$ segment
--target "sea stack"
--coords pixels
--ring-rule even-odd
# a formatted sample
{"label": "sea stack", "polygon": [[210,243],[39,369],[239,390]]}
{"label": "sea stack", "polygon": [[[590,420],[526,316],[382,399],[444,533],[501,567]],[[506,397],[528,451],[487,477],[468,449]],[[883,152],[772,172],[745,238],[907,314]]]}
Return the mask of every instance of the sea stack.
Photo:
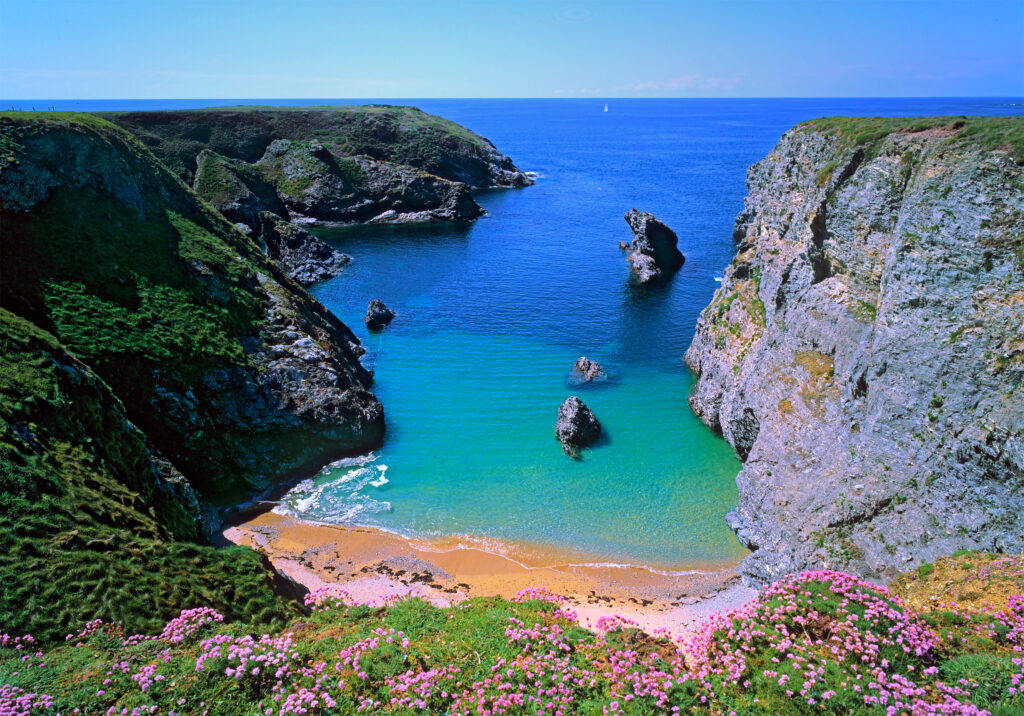
{"label": "sea stack", "polygon": [[368,305],[367,311],[364,320],[365,325],[370,331],[379,332],[392,321],[396,314],[378,299],[374,299]]}
{"label": "sea stack", "polygon": [[594,361],[585,356],[581,356],[574,364],[573,369],[573,377],[580,382],[588,382],[602,379],[607,377],[598,361]]}
{"label": "sea stack", "polygon": [[623,216],[633,233],[632,249],[627,258],[640,284],[648,284],[667,278],[682,266],[685,259],[677,247],[678,240],[676,234],[667,226],[648,212],[641,212],[636,209],[632,209]]}
{"label": "sea stack", "polygon": [[574,457],[578,456],[579,448],[593,444],[600,436],[602,428],[599,422],[590,409],[576,396],[570,396],[559,408],[555,434],[561,443],[566,454]]}

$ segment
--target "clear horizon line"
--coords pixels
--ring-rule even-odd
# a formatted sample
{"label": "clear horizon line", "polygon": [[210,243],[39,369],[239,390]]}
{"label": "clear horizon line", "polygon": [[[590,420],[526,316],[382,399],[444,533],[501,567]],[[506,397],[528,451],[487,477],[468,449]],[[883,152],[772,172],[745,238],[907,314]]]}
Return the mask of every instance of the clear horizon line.
{"label": "clear horizon line", "polygon": [[417,97],[411,96],[313,97],[96,97],[0,98],[0,102],[78,102],[101,101],[213,101],[258,100],[300,101],[334,99],[355,100],[532,100],[569,101],[632,100],[739,100],[772,99],[946,99],[954,100],[975,99],[999,99],[1024,100],[1024,95],[828,95],[806,96],[802,95],[724,96],[639,96],[619,95],[595,96],[584,97],[561,97],[519,96],[510,97],[458,96]]}

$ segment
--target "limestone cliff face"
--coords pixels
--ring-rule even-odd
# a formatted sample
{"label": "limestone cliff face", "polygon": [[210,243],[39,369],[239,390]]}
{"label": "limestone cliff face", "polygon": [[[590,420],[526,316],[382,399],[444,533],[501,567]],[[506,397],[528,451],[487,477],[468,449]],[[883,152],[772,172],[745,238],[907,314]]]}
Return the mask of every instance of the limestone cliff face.
{"label": "limestone cliff face", "polygon": [[128,417],[202,494],[219,498],[238,496],[296,471],[314,468],[340,454],[370,450],[380,442],[384,429],[383,409],[369,389],[373,377],[358,361],[363,350],[350,330],[264,256],[257,245],[202,202],[128,133],[89,115],[54,113],[10,113],[0,116],[0,139],[5,159],[0,174],[0,305],[48,331],[100,376],[123,403]]}
{"label": "limestone cliff face", "polygon": [[768,156],[749,170],[746,206],[736,221],[737,254],[711,304],[703,311],[685,360],[698,377],[690,402],[696,414],[726,437],[746,464],[738,475],[739,505],[727,518],[741,540],[755,550],[742,567],[747,580],[757,584],[802,567],[841,567],[879,578],[963,548],[1021,552],[1024,546],[1024,303],[1024,127],[1022,118],[937,119],[931,120],[818,120],[790,130]]}

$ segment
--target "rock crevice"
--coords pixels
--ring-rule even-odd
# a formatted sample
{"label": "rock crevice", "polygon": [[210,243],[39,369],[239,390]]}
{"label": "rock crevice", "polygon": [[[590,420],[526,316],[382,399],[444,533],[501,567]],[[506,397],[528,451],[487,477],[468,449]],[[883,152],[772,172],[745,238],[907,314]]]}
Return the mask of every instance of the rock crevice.
{"label": "rock crevice", "polygon": [[738,477],[739,503],[727,520],[741,541],[755,551],[741,567],[747,581],[761,584],[801,568],[835,567],[881,579],[961,548],[1024,551],[1018,516],[1024,507],[1024,343],[1024,174],[1009,141],[979,139],[1019,130],[1020,118],[977,118],[945,131],[920,130],[913,120],[821,120],[789,131],[770,155],[750,169],[746,203],[736,222],[737,254],[711,304],[702,313],[685,361],[698,377],[689,402],[697,416],[731,442],[745,463]]}

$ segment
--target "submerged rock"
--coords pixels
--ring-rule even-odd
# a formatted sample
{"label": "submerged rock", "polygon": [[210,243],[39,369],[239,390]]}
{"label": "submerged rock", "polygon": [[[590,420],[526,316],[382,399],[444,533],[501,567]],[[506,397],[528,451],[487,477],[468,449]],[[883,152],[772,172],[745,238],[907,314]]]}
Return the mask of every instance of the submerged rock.
{"label": "submerged rock", "polygon": [[369,330],[374,331],[380,331],[391,322],[396,315],[394,311],[390,309],[380,300],[374,299],[368,305],[367,311],[364,318],[364,322]]}
{"label": "submerged rock", "polygon": [[685,259],[677,247],[678,239],[674,232],[650,213],[632,209],[623,216],[634,235],[630,253],[627,258],[640,283],[645,284],[666,278],[683,265]]}
{"label": "submerged rock", "polygon": [[581,356],[574,364],[573,369],[573,374],[580,382],[589,382],[595,380],[603,379],[607,377],[600,364],[596,361],[594,361],[585,356]]}
{"label": "submerged rock", "polygon": [[556,436],[562,444],[564,452],[572,456],[576,456],[579,448],[593,444],[601,435],[601,425],[590,409],[576,396],[571,396],[560,406],[556,426]]}
{"label": "submerged rock", "polygon": [[351,260],[349,256],[336,250],[308,231],[265,211],[261,216],[262,226],[261,237],[265,243],[267,256],[276,262],[299,283],[306,285],[337,276]]}

